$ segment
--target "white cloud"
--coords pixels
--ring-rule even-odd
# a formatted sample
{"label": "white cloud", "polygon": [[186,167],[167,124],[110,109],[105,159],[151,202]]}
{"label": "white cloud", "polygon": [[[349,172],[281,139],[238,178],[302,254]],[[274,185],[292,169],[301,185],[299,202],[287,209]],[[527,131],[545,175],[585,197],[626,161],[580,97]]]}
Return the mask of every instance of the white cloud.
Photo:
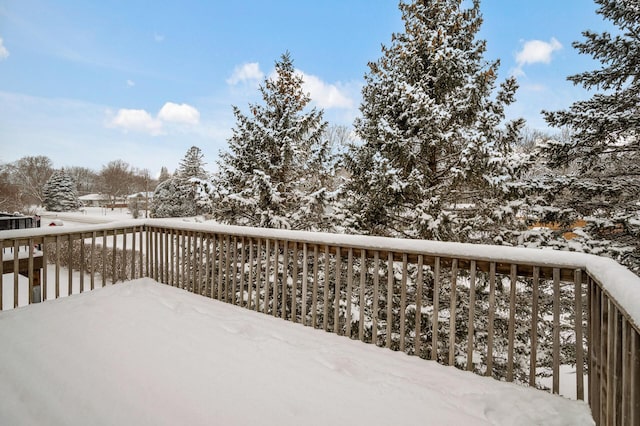
{"label": "white cloud", "polygon": [[563,48],[562,44],[556,39],[552,37],[549,42],[538,40],[531,40],[524,42],[522,49],[516,54],[517,68],[511,72],[518,77],[524,75],[523,68],[524,65],[539,63],[549,64],[552,59],[552,53]]}
{"label": "white cloud", "polygon": [[164,41],[165,37],[164,35],[159,34],[155,33],[154,36],[154,40],[159,43],[163,41]]}
{"label": "white cloud", "polygon": [[227,84],[232,85],[236,85],[241,82],[254,83],[258,82],[264,78],[264,73],[260,70],[259,63],[254,62],[252,63],[246,63],[235,68],[231,76],[226,80]]}
{"label": "white cloud", "polygon": [[160,110],[155,118],[145,110],[141,109],[119,109],[114,118],[108,120],[107,127],[117,127],[127,131],[134,131],[143,133],[147,133],[154,136],[165,134],[164,124],[182,124],[195,125],[199,123],[200,117],[199,111],[195,108],[187,104],[178,104],[170,102],[166,102]]}
{"label": "white cloud", "polygon": [[158,115],[158,119],[163,121],[170,122],[188,124],[198,124],[200,119],[200,114],[197,109],[187,104],[178,104],[170,102],[166,102],[159,112]]}
{"label": "white cloud", "polygon": [[301,71],[296,71],[303,77],[303,89],[309,92],[311,98],[320,108],[329,109],[333,108],[348,109],[353,108],[354,102],[345,91],[338,87],[338,85],[326,83],[316,76],[305,73]]}
{"label": "white cloud", "polygon": [[511,70],[511,74],[516,77],[526,76],[523,67],[526,65],[541,63],[549,64],[552,61],[552,53],[563,48],[562,44],[556,39],[553,36],[549,42],[538,40],[531,40],[524,42],[522,49],[516,53],[516,58],[517,66]]}
{"label": "white cloud", "polygon": [[6,59],[9,55],[9,51],[7,49],[4,45],[3,40],[4,39],[0,38],[0,60]]}
{"label": "white cloud", "polygon": [[128,87],[132,87],[135,86],[135,82],[131,80],[128,79],[126,82],[126,83]]}
{"label": "white cloud", "polygon": [[147,111],[139,109],[120,109],[111,121],[111,125],[118,127],[126,131],[134,131],[146,133],[153,135],[158,135],[163,134],[162,125],[161,121],[152,117]]}

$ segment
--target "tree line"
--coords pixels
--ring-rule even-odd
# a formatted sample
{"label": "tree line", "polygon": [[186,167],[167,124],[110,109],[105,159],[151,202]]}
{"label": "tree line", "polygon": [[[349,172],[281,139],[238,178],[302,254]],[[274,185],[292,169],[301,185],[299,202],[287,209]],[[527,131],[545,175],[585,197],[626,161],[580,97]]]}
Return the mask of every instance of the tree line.
{"label": "tree line", "polygon": [[[115,204],[128,195],[138,192],[152,192],[156,187],[158,179],[153,178],[148,169],[139,169],[120,159],[110,161],[97,172],[85,167],[72,166],[59,169],[54,169],[52,160],[46,156],[25,156],[12,163],[0,164],[0,211],[9,212],[31,213],[34,208],[43,206],[53,211],[76,210],[79,206],[77,196],[93,193],[105,194],[109,199],[109,204]],[[167,168],[163,167],[159,179],[167,179],[169,175]]]}

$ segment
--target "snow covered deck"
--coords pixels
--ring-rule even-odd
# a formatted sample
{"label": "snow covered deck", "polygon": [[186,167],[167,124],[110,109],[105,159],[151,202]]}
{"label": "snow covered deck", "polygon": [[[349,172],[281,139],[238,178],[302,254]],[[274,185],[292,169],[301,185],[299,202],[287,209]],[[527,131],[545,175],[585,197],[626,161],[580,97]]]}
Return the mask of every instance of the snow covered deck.
{"label": "snow covered deck", "polygon": [[427,424],[450,425],[587,425],[593,423],[587,404],[513,384],[506,383],[358,342],[209,299],[144,278],[37,305],[0,313],[0,403],[0,424],[95,425],[135,424],[140,425],[256,425]]}
{"label": "snow covered deck", "polygon": [[[121,294],[114,283],[148,277],[168,286],[151,286],[153,294],[164,290],[196,293],[176,304],[163,295],[160,303],[195,316],[175,330],[161,319],[146,322],[145,316],[125,319],[132,328],[168,341],[190,336],[189,344],[181,342],[185,367],[173,358],[169,367],[154,358],[149,361],[160,378],[168,375],[180,385],[186,373],[204,368],[191,361],[196,358],[218,365],[226,363],[209,353],[221,351],[231,364],[245,356],[230,352],[237,344],[212,334],[223,343],[187,349],[201,338],[210,343],[211,327],[200,328],[199,306],[238,305],[223,307],[238,325],[253,320],[272,326],[274,317],[307,326],[278,322],[319,340],[343,336],[344,344],[366,346],[388,360],[433,365],[422,358],[493,378],[497,387],[505,380],[588,401],[595,424],[640,424],[640,278],[608,258],[573,253],[503,247],[261,229],[156,220],[139,220],[90,226],[0,232],[0,246],[8,260],[34,262],[34,251],[15,248],[41,246],[43,267],[42,305],[0,313],[0,329],[8,318],[22,318],[20,312],[41,312],[66,303],[76,311],[76,297],[97,310],[87,321],[97,326],[97,335],[85,328],[61,346],[78,345],[79,336],[111,343],[97,351],[79,356],[113,365],[142,335],[118,341],[121,331],[102,327],[106,322],[120,322],[117,308],[102,308],[83,292],[97,288],[96,294]],[[308,388],[303,376],[314,369],[305,363],[272,377],[269,372],[274,354],[246,361],[245,368],[256,374],[267,374],[265,392],[251,398],[266,398],[260,423],[271,419],[266,413],[286,413],[283,408],[272,409],[274,389],[291,388],[292,401]],[[40,295],[33,292],[34,278],[5,273],[0,261],[0,308],[9,309],[39,301]],[[345,406],[341,380],[321,386],[332,416]],[[361,376],[371,368],[355,369],[367,355],[354,355],[336,368],[348,376]],[[460,371],[432,366],[435,371],[446,371],[455,388],[446,391],[457,396],[476,385],[456,381]],[[463,406],[487,408],[482,420],[490,421],[494,408],[475,393]],[[363,390],[373,419],[384,419],[382,403]],[[38,353],[45,344],[33,329],[22,344]],[[149,349],[161,359],[179,352],[156,342]],[[296,346],[299,338],[273,331],[285,348]],[[77,326],[72,317],[55,328],[60,336]],[[200,402],[206,385],[193,378],[198,393],[188,397]],[[303,412],[306,419],[329,419],[315,412],[318,404]],[[397,367],[387,367],[378,373],[382,383],[394,380],[387,375]],[[244,400],[236,410],[244,417],[254,401]],[[156,395],[162,409],[177,396]],[[125,374],[145,360],[126,359]],[[123,390],[102,397],[120,400],[126,386],[116,381]],[[534,390],[525,400],[535,401],[545,393]],[[419,400],[411,399],[414,413],[423,413]],[[159,386],[149,371],[143,379]],[[55,350],[59,362],[71,356]],[[227,399],[222,413],[229,413],[232,399]],[[215,387],[209,398],[224,398]],[[149,287],[147,281],[133,285],[133,289]],[[87,368],[76,374],[69,369],[69,374],[93,375]],[[25,389],[38,386],[30,377]],[[243,326],[233,335],[243,339]],[[44,319],[39,327],[46,330],[49,319]],[[34,354],[17,356],[27,361]],[[115,361],[109,361],[109,352],[115,353]],[[419,379],[407,380],[409,388]]]}

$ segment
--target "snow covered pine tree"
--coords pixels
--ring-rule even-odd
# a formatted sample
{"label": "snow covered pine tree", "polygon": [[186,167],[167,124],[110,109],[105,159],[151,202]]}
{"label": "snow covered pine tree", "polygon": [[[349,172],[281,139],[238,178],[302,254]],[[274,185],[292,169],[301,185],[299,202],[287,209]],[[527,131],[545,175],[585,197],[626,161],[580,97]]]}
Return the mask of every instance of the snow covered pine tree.
{"label": "snow covered pine tree", "polygon": [[555,172],[539,182],[536,189],[545,197],[549,207],[543,211],[543,221],[560,223],[561,227],[556,234],[560,239],[563,232],[572,231],[577,220],[584,220],[586,224],[582,230],[577,230],[571,243],[563,243],[574,249],[612,256],[640,274],[640,141],[638,130],[640,123],[640,81],[638,74],[640,59],[640,7],[637,0],[594,0],[600,6],[597,12],[620,29],[619,34],[584,32],[585,41],[572,44],[581,53],[588,54],[602,62],[602,68],[570,76],[569,80],[588,89],[595,87],[604,91],[593,95],[590,99],[573,103],[568,110],[544,113],[546,119],[552,126],[569,128],[572,137],[557,141],[549,141],[541,147],[541,153]]}
{"label": "snow covered pine tree", "polygon": [[62,169],[54,172],[45,184],[43,190],[43,203],[45,208],[49,211],[61,212],[78,210],[82,206],[77,193],[75,181]]}
{"label": "snow covered pine tree", "polygon": [[305,114],[304,110],[311,98],[302,89],[303,79],[295,70],[289,53],[285,53],[275,64],[276,77],[266,78],[260,90],[265,105],[251,104],[249,117],[234,107],[237,123],[229,142],[229,150],[220,154],[219,172],[213,185],[217,192],[213,214],[217,221],[232,224],[276,228],[316,230],[324,227],[328,193],[326,185],[330,151],[327,141],[321,138],[327,124],[323,119],[323,113],[314,108]]}
{"label": "snow covered pine tree", "polygon": [[516,84],[513,78],[504,81],[493,99],[499,61],[488,63],[483,58],[486,42],[475,38],[482,22],[477,0],[468,10],[462,7],[463,0],[422,0],[399,3],[406,31],[393,34],[390,47],[382,46],[382,58],[370,64],[361,106],[362,118],[356,119],[355,128],[363,143],[354,147],[344,160],[351,177],[343,193],[347,220],[354,231],[369,234],[444,240],[503,242],[497,236],[505,225],[508,214],[513,213],[505,200],[507,185],[513,174],[510,156],[522,120],[515,121],[502,128],[505,106],[513,102]]}
{"label": "snow covered pine tree", "polygon": [[154,192],[154,196],[150,211],[152,217],[186,217],[211,212],[211,184],[208,174],[204,169],[204,157],[199,147],[191,146],[181,161],[174,176],[160,183]]}

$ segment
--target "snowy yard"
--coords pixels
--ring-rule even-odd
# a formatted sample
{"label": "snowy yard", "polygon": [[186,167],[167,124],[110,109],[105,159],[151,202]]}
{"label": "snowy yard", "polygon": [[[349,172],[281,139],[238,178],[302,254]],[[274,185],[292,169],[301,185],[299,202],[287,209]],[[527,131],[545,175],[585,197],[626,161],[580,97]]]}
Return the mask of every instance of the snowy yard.
{"label": "snowy yard", "polygon": [[138,280],[0,313],[0,340],[4,349],[0,353],[0,424],[96,425],[103,424],[169,425],[174,424],[276,424],[280,425],[319,424],[451,424],[510,424],[578,425],[593,424],[587,405],[517,385],[497,381],[369,345],[239,308],[145,279]]}

